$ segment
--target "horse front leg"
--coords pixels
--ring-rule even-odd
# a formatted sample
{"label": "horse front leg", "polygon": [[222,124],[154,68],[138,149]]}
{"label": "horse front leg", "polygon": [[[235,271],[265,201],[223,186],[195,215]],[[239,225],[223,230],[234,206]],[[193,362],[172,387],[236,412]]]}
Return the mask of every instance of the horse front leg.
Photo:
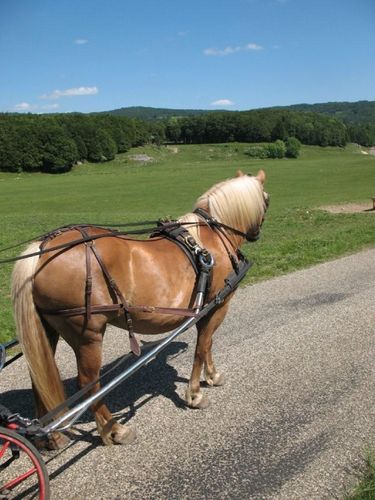
{"label": "horse front leg", "polygon": [[224,384],[224,376],[216,368],[213,361],[212,352],[212,336],[222,322],[230,305],[226,303],[219,309],[201,320],[197,325],[198,335],[192,371],[185,397],[188,407],[202,409],[207,408],[209,404],[209,398],[201,391],[200,380],[202,369],[204,366],[205,379],[210,386],[219,386]]}
{"label": "horse front leg", "polygon": [[[78,346],[75,349],[77,360],[79,386],[82,387],[97,380],[99,376],[102,360],[102,348],[103,332],[97,332],[90,330],[86,330],[84,336],[84,341]],[[117,422],[105,404],[100,399],[90,407],[94,414],[98,432],[101,436],[102,440],[105,445],[121,444],[127,444],[132,442],[136,436],[135,427],[128,425],[122,425]],[[100,383],[96,382],[91,388],[87,395],[94,395],[100,388]]]}

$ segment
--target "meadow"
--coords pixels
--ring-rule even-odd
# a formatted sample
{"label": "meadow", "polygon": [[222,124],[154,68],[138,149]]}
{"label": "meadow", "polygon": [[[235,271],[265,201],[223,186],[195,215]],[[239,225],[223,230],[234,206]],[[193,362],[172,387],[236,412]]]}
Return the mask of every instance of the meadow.
{"label": "meadow", "polygon": [[[375,156],[362,154],[357,146],[349,145],[345,148],[325,148],[303,146],[299,159],[265,160],[250,159],[243,153],[249,145],[232,143],[212,145],[151,146],[134,149],[110,162],[102,164],[85,164],[74,167],[71,172],[58,175],[34,173],[11,174],[0,172],[0,249],[34,237],[62,225],[73,223],[87,223],[116,225],[134,221],[153,220],[166,216],[177,217],[191,210],[196,198],[214,183],[233,176],[238,168],[255,174],[262,167],[267,175],[266,190],[271,194],[271,205],[264,225],[261,239],[256,244],[247,244],[242,249],[255,264],[244,282],[249,284],[347,254],[375,244],[375,213],[370,212],[330,214],[320,208],[325,205],[342,204],[349,202],[367,203],[371,207],[370,197],[375,196]],[[14,328],[10,305],[10,290],[9,283],[12,264],[0,264],[0,341],[13,338]],[[0,253],[0,258],[19,254],[23,246]],[[153,162],[141,162],[134,159],[134,155],[147,155],[153,158]]]}

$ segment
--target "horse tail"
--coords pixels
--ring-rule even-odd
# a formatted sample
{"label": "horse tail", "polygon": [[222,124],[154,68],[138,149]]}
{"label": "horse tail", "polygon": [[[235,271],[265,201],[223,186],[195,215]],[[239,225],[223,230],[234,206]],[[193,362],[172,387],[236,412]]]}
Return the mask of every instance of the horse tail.
{"label": "horse tail", "polygon": [[[60,376],[48,338],[47,333],[38,312],[33,299],[33,281],[38,262],[39,255],[26,258],[17,261],[12,274],[12,297],[14,316],[18,338],[27,362],[34,387],[44,407],[49,411],[64,401],[65,397],[63,385]],[[38,252],[40,242],[33,242],[22,255]]]}

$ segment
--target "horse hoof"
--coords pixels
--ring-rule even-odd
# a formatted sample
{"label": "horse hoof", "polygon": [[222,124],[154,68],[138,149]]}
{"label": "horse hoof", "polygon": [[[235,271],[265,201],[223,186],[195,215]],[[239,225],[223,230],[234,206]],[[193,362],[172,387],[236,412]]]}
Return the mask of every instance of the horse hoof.
{"label": "horse hoof", "polygon": [[119,444],[123,445],[130,444],[136,439],[136,427],[133,425],[124,425],[119,429],[114,430],[116,431],[112,431],[111,436],[112,439],[114,444]]}
{"label": "horse hoof", "polygon": [[199,393],[193,396],[189,394],[187,394],[186,400],[189,407],[195,409],[205,409],[210,405],[210,401],[208,397],[199,392]]}
{"label": "horse hoof", "polygon": [[219,373],[216,373],[212,376],[206,376],[206,381],[208,385],[213,386],[223,386],[225,382],[225,378],[223,374],[218,372]]}
{"label": "horse hoof", "polygon": [[45,438],[35,439],[33,443],[37,449],[47,451],[59,450],[63,449],[69,445],[71,441],[67,436],[61,433],[52,433],[51,435]]}
{"label": "horse hoof", "polygon": [[210,405],[210,401],[208,397],[207,396],[203,396],[199,403],[195,406],[193,407],[200,409],[205,409],[209,407]]}

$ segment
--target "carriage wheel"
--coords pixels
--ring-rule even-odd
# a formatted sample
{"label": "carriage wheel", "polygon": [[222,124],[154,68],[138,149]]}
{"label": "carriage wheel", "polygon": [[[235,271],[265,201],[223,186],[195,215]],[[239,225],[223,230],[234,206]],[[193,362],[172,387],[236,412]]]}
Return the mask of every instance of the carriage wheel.
{"label": "carriage wheel", "polygon": [[40,500],[48,500],[50,497],[49,482],[49,477],[47,469],[43,459],[35,447],[25,438],[16,432],[6,428],[0,427],[0,500],[9,500],[15,498],[22,498],[34,494]]}

